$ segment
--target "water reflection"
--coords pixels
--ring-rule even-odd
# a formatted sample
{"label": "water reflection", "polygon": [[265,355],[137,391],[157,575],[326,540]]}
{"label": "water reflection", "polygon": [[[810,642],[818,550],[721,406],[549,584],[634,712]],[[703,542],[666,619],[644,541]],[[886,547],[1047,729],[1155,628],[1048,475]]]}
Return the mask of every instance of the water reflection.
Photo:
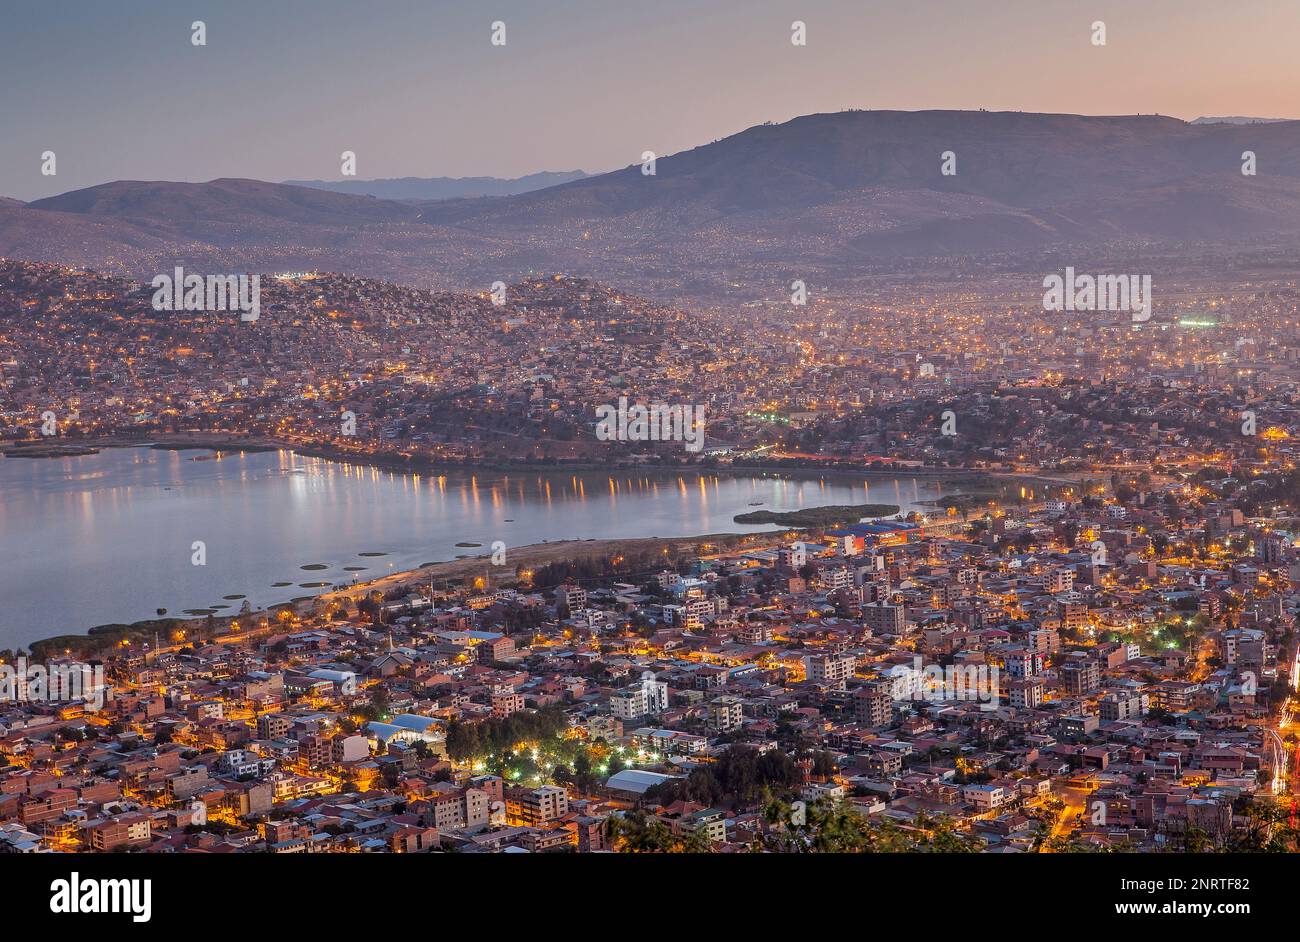
{"label": "water reflection", "polygon": [[[688,535],[768,529],[734,524],[733,515],[755,509],[785,510],[808,506],[872,502],[871,489],[907,510],[942,493],[935,483],[909,478],[875,480],[665,473],[508,474],[487,472],[406,474],[300,456],[287,451],[257,453],[134,449],[107,449],[97,455],[44,460],[0,459],[0,648],[99,624],[153,617],[160,606],[173,614],[223,603],[222,595],[243,594],[256,607],[319,591],[301,583],[338,583],[485,550],[456,548],[457,541],[489,545],[499,539],[514,547],[549,540]],[[206,544],[206,566],[190,565],[195,540]],[[302,570],[309,564],[325,564],[325,570]]]}

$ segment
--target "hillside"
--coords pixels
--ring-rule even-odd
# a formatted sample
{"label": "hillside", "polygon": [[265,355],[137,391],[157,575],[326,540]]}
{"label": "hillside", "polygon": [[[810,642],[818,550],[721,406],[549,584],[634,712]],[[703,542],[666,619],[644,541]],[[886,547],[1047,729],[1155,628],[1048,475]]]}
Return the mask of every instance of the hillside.
{"label": "hillside", "polygon": [[516,195],[585,178],[587,174],[580,170],[562,172],[540,172],[517,178],[475,177],[452,178],[446,177],[422,178],[412,177],[366,180],[294,180],[284,181],[286,185],[309,187],[334,192],[369,196],[393,200],[441,200],[461,198],[496,197]]}
{"label": "hillside", "polygon": [[[1234,251],[1249,243],[1292,246],[1300,239],[1300,122],[1195,124],[1158,116],[1097,117],[1028,113],[853,111],[804,117],[758,127],[658,160],[655,176],[642,175],[639,165],[514,196],[401,202],[307,187],[229,179],[196,184],[122,181],[26,204],[0,203],[0,254],[99,267],[144,276],[179,260],[226,269],[325,268],[415,284],[476,288],[536,271],[566,271],[654,293],[706,294],[725,283],[762,297],[794,267],[829,282],[872,265],[943,256],[1038,252],[1080,246],[1207,244]],[[1242,176],[1241,154],[1257,154],[1258,175]],[[940,173],[943,153],[956,154],[956,175]]]}

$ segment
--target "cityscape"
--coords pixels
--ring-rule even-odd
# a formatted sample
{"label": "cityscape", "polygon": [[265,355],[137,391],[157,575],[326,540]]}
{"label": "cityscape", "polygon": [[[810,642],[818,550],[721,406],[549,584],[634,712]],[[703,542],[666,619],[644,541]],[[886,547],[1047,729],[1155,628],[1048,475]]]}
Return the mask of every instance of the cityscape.
{"label": "cityscape", "polygon": [[[243,141],[218,164],[183,141],[122,170],[124,128],[99,127],[110,146],[98,157],[24,106],[0,176],[0,854],[89,862],[51,887],[51,912],[106,912],[107,884],[80,889],[93,859],[132,860],[156,881],[163,856],[730,855],[953,854],[959,860],[1053,855],[1027,878],[1044,892],[1070,859],[1116,854],[1143,867],[1088,876],[1102,912],[1251,915],[1244,856],[1300,852],[1300,119],[1293,102],[1191,77],[1181,98],[1140,76],[1122,113],[1109,80],[1079,76],[1018,99],[982,64],[969,97],[893,79],[894,102],[825,96],[825,77],[792,77],[778,120],[748,120],[757,104],[719,79],[702,107],[717,127],[651,114],[645,146],[627,143],[633,118],[553,77],[557,128],[495,160],[477,140],[411,155],[405,126],[357,136],[355,123],[314,163],[315,123],[282,116],[305,140]],[[162,23],[151,3],[136,10],[165,58],[194,56],[185,95],[225,94],[204,61],[248,23],[265,43],[286,14],[232,3]],[[1082,56],[1114,56],[1158,14],[1035,12],[1016,2],[1004,21]],[[457,10],[443,25],[484,55],[539,69],[555,40],[529,3],[495,16]],[[725,66],[755,70],[860,21],[846,3],[799,15],[763,1],[771,47]],[[513,102],[488,65],[458,50],[470,98]],[[1242,38],[1300,23],[1286,4],[1258,1]],[[1295,87],[1294,60],[1261,37],[1259,74]],[[1202,893],[1146,862],[1187,858],[1233,862],[1195,870]],[[15,26],[72,35],[57,14],[26,10]],[[627,37],[637,18],[613,5],[598,35]],[[310,29],[349,42],[333,0]],[[411,29],[424,12],[397,3],[377,19]],[[122,95],[148,94],[101,62],[101,78]],[[1187,41],[1199,48],[1214,22],[1187,16]],[[148,922],[150,902],[119,907]],[[302,864],[268,863],[272,881]]]}

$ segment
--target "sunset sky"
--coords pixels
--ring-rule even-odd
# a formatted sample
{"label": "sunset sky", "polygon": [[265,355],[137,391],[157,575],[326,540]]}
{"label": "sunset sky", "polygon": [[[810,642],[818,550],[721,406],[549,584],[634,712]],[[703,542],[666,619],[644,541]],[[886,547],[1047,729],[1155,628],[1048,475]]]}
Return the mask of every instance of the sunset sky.
{"label": "sunset sky", "polygon": [[[843,108],[1024,110],[1094,114],[1241,115],[1300,118],[1300,3],[1289,0],[906,0],[643,0],[502,0],[444,3],[427,0],[273,0],[71,2],[6,0],[1,48],[0,194],[27,200],[115,179],[339,178],[339,152],[356,151],[359,177],[517,175],[543,170],[605,170],[635,162],[646,149],[667,155],[764,122]],[[190,23],[199,18],[207,24],[207,47],[190,45]],[[791,21],[807,22],[808,46],[790,44]],[[507,23],[507,46],[489,44],[490,23]],[[40,175],[40,154],[57,153],[58,176]],[[1092,21],[1106,22],[1108,45],[1090,43]]]}

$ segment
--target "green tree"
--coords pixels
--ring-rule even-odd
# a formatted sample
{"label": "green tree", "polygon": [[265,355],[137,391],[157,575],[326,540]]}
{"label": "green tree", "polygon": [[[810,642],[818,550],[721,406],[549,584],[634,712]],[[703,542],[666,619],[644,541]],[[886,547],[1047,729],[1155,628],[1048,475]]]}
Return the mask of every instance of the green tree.
{"label": "green tree", "polygon": [[627,812],[623,816],[612,815],[606,819],[606,831],[610,844],[623,853],[707,853],[710,848],[708,838],[702,830],[695,830],[682,834],[676,834],[662,821],[640,809]]}

